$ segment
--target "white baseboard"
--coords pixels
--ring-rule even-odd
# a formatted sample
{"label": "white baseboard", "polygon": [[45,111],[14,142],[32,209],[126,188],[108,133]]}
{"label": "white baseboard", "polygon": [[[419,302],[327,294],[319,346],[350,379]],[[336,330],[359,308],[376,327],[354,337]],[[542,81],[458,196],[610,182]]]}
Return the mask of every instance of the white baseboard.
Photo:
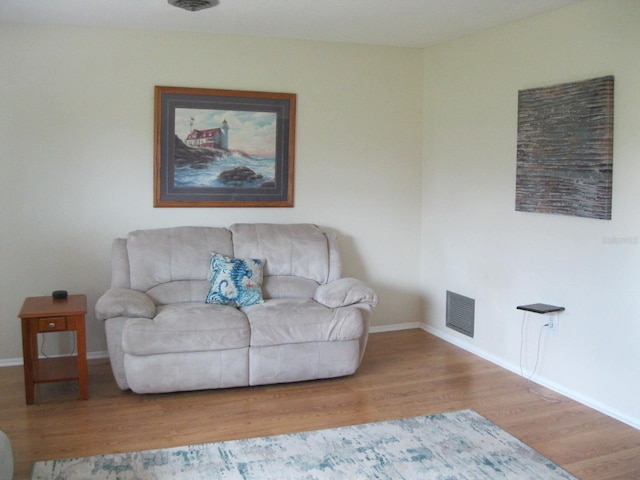
{"label": "white baseboard", "polygon": [[23,365],[23,359],[21,358],[9,358],[7,359],[0,359],[0,367],[21,366]]}
{"label": "white baseboard", "polygon": [[422,324],[419,322],[413,322],[409,323],[394,324],[379,326],[370,326],[370,333],[381,333],[385,332],[405,330],[412,329],[418,329],[422,328]]}
{"label": "white baseboard", "polygon": [[90,352],[87,354],[87,358],[90,359],[100,359],[109,358],[109,356],[108,351],[101,351],[99,352]]}
{"label": "white baseboard", "polygon": [[[536,376],[534,380],[538,384],[571,399],[631,426],[640,430],[640,420],[630,417],[595,400],[565,387],[542,376]],[[478,356],[512,372],[521,375],[519,366],[507,362],[465,341],[460,339],[455,336],[426,324],[419,324],[419,328]]]}
{"label": "white baseboard", "polygon": [[[17,358],[0,359],[0,368],[4,367],[17,366],[23,366],[23,357]],[[108,351],[100,351],[98,352],[87,352],[87,360],[95,359],[99,359],[108,358]],[[64,355],[52,355],[51,358]]]}
{"label": "white baseboard", "polygon": [[[378,326],[373,326],[369,329],[371,333],[375,333],[413,329],[418,329],[422,328],[422,324],[419,322],[414,322],[410,323],[406,323]],[[23,358],[21,357],[14,358],[0,359],[0,367],[21,366],[23,365]],[[94,359],[99,359],[108,358],[108,351],[99,351],[97,352],[88,352],[87,357],[89,360]]]}
{"label": "white baseboard", "polygon": [[[476,347],[475,346],[441,330],[420,322],[410,322],[408,323],[374,326],[370,328],[370,333],[380,333],[412,329],[421,329],[499,366],[521,376],[519,367]],[[536,376],[535,382],[549,389],[585,405],[640,430],[640,420],[628,416],[599,402],[564,387],[541,376]],[[0,367],[23,366],[23,358],[0,359]],[[108,351],[100,351],[87,353],[87,359],[99,359],[108,358]]]}

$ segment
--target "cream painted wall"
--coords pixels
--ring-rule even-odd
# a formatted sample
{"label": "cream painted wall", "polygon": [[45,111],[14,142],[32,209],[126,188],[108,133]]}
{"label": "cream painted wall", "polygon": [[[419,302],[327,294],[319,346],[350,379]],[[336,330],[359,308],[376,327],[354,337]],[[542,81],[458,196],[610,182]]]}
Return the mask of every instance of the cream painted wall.
{"label": "cream painted wall", "polygon": [[[345,275],[361,277],[378,291],[382,300],[373,315],[374,325],[380,326],[418,321],[421,310],[419,276],[416,260],[420,247],[421,137],[422,52],[418,50],[168,32],[3,25],[0,31],[0,266],[0,362],[11,363],[22,357],[18,313],[24,296],[45,295],[58,288],[89,295],[88,350],[94,353],[106,350],[103,326],[92,315],[94,303],[110,284],[110,241],[134,229],[186,225],[226,226],[236,222],[313,222],[340,234]],[[294,208],[245,209],[241,208],[153,209],[153,85],[290,92],[298,94]],[[64,353],[71,347],[69,336],[49,340],[45,349],[48,353]]]}
{"label": "cream painted wall", "polygon": [[[523,313],[515,309],[517,305],[540,302],[564,306],[558,334],[543,333],[537,380],[640,428],[640,206],[640,20],[640,1],[589,1],[425,50],[424,147],[422,234],[423,241],[422,280],[425,296],[427,329],[518,372]],[[615,75],[613,211],[611,221],[515,212],[515,185],[518,90],[603,76]],[[446,289],[475,298],[475,337],[471,339],[445,327]],[[537,339],[545,317],[532,314],[525,321],[524,372],[530,374],[535,363]]]}
{"label": "cream painted wall", "polygon": [[[515,305],[540,301],[565,306],[558,335],[544,334],[537,380],[639,427],[640,303],[638,294],[640,263],[639,141],[640,109],[640,2],[599,0],[588,2],[424,50],[146,31],[1,25],[0,43],[0,365],[15,362],[21,355],[19,322],[16,317],[24,296],[45,295],[58,288],[88,293],[90,309],[109,283],[110,240],[133,229],[183,225],[227,225],[237,221],[314,222],[340,233],[346,274],[363,278],[379,291],[382,300],[373,317],[378,328],[415,322],[423,313],[427,329],[511,369],[518,370],[522,317]],[[166,85],[297,92],[296,206],[292,209],[153,209],[153,85]],[[514,212],[517,92],[521,89],[611,74],[616,77],[613,220],[605,221]],[[476,298],[476,333],[473,341],[444,327],[446,289]],[[528,316],[525,373],[532,368],[540,319]],[[89,352],[105,350],[103,327],[88,314]],[[62,337],[46,346],[53,353],[69,348],[69,338]]]}

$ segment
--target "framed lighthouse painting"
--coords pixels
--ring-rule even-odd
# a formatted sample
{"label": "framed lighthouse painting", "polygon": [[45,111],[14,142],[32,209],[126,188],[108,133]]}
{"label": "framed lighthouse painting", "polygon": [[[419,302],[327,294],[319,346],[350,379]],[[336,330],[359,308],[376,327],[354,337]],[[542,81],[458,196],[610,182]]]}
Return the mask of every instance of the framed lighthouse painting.
{"label": "framed lighthouse painting", "polygon": [[293,207],[296,94],[280,93],[155,86],[155,130],[154,207]]}

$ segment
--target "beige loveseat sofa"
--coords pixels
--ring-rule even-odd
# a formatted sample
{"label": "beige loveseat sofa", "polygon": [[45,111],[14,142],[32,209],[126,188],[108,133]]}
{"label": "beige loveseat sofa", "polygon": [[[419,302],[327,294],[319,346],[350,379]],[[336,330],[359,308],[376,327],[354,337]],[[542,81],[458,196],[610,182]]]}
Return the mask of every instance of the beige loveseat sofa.
{"label": "beige loveseat sofa", "polygon": [[[133,231],[126,238],[114,240],[112,250],[112,285],[96,304],[96,318],[104,320],[112,369],[119,388],[140,393],[151,393],[220,388],[290,382],[350,375],[359,367],[367,343],[371,307],[377,303],[377,294],[359,280],[341,277],[341,263],[335,236],[311,224],[234,224],[230,228],[208,227],[183,227]],[[251,294],[249,305],[236,304],[238,289]],[[227,269],[227,279],[216,278],[220,273],[213,264],[220,261]]]}

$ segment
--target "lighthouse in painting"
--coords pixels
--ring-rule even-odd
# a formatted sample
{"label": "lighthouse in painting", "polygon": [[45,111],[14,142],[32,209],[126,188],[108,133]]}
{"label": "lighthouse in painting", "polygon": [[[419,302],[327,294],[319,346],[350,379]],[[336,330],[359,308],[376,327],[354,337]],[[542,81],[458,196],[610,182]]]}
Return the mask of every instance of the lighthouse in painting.
{"label": "lighthouse in painting", "polygon": [[217,148],[227,150],[229,149],[229,136],[228,138],[229,127],[226,118],[222,123],[220,128],[216,128],[204,130],[192,129],[190,133],[186,136],[185,144],[191,147]]}
{"label": "lighthouse in painting", "polygon": [[229,148],[229,144],[228,140],[229,140],[228,134],[229,128],[226,119],[224,119],[222,123],[222,130],[223,134],[222,143],[222,148],[228,150]]}

